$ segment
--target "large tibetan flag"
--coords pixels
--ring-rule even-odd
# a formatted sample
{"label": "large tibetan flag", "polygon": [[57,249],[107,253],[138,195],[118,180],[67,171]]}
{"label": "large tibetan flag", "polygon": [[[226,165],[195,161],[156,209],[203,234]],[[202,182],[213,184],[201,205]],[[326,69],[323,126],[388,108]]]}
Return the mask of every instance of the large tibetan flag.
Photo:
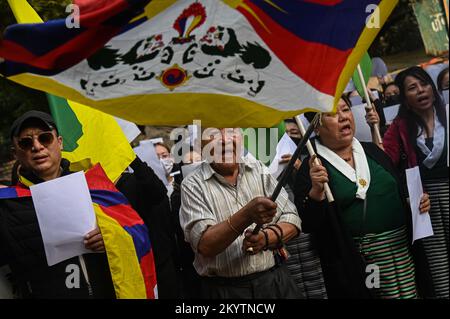
{"label": "large tibetan flag", "polygon": [[[85,169],[93,163],[100,163],[111,180],[115,181],[135,158],[135,154],[116,120],[112,116],[86,106],[51,95],[47,94],[49,102],[50,110],[58,128],[59,133],[63,139],[63,157],[69,160],[72,164],[73,170],[80,170]],[[42,21],[38,14],[34,10],[25,0],[8,0],[8,1],[18,23],[41,23]]]}
{"label": "large tibetan flag", "polygon": [[[0,55],[8,59],[0,68],[3,75],[16,82],[66,98],[140,124],[161,125],[190,125],[194,119],[202,120],[202,125],[220,127],[269,127],[307,110],[332,111],[362,56],[367,50],[396,4],[395,0],[154,0],[145,7],[145,13],[136,17],[105,45],[87,58],[72,66],[62,62],[53,67],[51,63],[40,64],[33,61],[15,63],[8,46],[0,45]],[[18,29],[13,25],[6,30],[4,39],[36,55],[36,61],[44,54],[49,58],[51,45],[42,46],[40,39],[51,42],[51,35],[71,41],[71,31],[63,26],[52,26],[49,20],[47,31],[43,26],[31,25]],[[366,21],[380,22],[376,26],[371,23],[366,28]],[[122,0],[111,2],[131,2]]]}
{"label": "large tibetan flag", "polygon": [[[116,296],[119,299],[154,299],[157,295],[156,273],[153,253],[147,228],[137,212],[133,210],[124,195],[119,192],[108,178],[100,165],[96,165],[85,173],[87,182],[93,203],[98,225],[102,234]],[[33,183],[21,177],[18,186],[4,188],[0,188],[0,199],[19,198],[32,196],[29,188]]]}

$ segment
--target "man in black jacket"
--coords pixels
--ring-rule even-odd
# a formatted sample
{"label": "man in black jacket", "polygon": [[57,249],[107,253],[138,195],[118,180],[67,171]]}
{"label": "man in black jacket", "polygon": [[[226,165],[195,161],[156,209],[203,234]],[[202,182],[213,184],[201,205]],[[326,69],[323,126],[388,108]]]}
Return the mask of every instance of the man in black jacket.
{"label": "man in black jacket", "polygon": [[179,275],[176,270],[175,261],[175,232],[172,226],[170,218],[170,205],[169,200],[166,194],[167,190],[163,183],[149,166],[137,157],[129,166],[133,169],[133,173],[124,173],[116,184],[117,189],[124,194],[132,206],[140,216],[149,230],[149,235],[152,246],[155,259],[155,264],[158,287],[158,297],[161,299],[176,299],[180,297],[180,284]]}
{"label": "man in black jacket", "polygon": [[[114,290],[107,260],[102,236],[99,229],[92,230],[84,239],[85,247],[97,253],[84,255],[66,260],[53,266],[48,266],[41,234],[36,214],[31,197],[4,199],[0,201],[0,260],[6,261],[10,265],[20,297],[29,298],[115,298]],[[36,184],[70,174],[69,162],[61,158],[62,142],[62,137],[58,135],[55,123],[50,115],[39,111],[30,111],[18,118],[11,127],[11,137],[14,154],[20,164],[19,178],[22,182],[26,180],[32,183]],[[73,277],[79,274],[79,280]]]}

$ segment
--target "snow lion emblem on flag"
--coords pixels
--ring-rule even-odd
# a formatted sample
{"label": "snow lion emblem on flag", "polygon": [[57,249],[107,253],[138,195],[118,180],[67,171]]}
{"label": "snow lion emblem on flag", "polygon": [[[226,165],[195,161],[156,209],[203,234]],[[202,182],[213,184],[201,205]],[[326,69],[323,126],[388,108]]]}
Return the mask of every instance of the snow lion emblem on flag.
{"label": "snow lion emblem on flag", "polygon": [[[205,7],[200,3],[196,2],[185,8],[174,22],[172,28],[172,32],[165,32],[157,34],[151,34],[134,42],[130,47],[115,47],[110,43],[86,60],[89,67],[85,76],[79,77],[79,87],[85,95],[95,99],[103,99],[111,97],[112,92],[119,92],[131,87],[144,89],[165,87],[169,92],[186,85],[201,86],[211,81],[231,82],[244,89],[249,97],[255,97],[263,90],[266,82],[260,71],[268,67],[272,60],[271,54],[257,42],[249,42],[241,43],[238,36],[233,28],[219,25],[212,25],[202,34],[196,34],[201,26],[205,24],[208,18]],[[177,31],[175,36],[170,36],[173,31]]]}

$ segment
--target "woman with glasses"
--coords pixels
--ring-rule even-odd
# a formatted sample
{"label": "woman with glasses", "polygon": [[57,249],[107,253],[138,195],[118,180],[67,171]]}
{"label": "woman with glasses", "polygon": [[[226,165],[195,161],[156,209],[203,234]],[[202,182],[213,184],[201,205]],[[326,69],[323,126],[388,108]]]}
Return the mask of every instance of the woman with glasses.
{"label": "woman with glasses", "polygon": [[[297,208],[302,219],[305,233],[311,233],[320,255],[328,298],[417,298],[416,270],[410,248],[411,239],[409,233],[411,222],[410,217],[400,185],[389,159],[379,147],[372,143],[361,143],[354,138],[355,126],[349,100],[344,97],[338,102],[336,114],[326,113],[321,116],[321,123],[315,132],[317,136],[314,140],[319,162],[315,163],[313,158],[303,161],[296,178],[295,188]],[[324,183],[328,182],[335,200],[333,204],[326,201],[324,190]],[[422,199],[420,209],[423,213],[430,207],[426,194]]]}
{"label": "woman with glasses", "polygon": [[402,175],[407,168],[419,167],[424,190],[429,193],[431,204],[430,214],[434,235],[422,240],[433,279],[434,296],[442,298],[449,298],[449,185],[447,143],[447,125],[445,108],[440,96],[431,78],[426,71],[419,67],[412,67],[396,75],[396,82],[400,90],[400,98],[401,104],[398,115],[384,136],[384,149]]}

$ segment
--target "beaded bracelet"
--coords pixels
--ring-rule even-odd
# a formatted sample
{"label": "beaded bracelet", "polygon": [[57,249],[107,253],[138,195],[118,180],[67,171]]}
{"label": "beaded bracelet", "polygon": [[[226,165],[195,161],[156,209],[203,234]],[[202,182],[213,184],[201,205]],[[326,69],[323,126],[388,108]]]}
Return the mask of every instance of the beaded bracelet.
{"label": "beaded bracelet", "polygon": [[277,224],[269,224],[272,226],[276,227],[280,232],[280,238],[281,238],[277,244],[278,246],[278,248],[280,248],[284,245],[283,238],[284,236],[282,228]]}
{"label": "beaded bracelet", "polygon": [[282,241],[280,234],[276,230],[272,225],[268,225],[264,227],[264,229],[268,229],[272,230],[275,234],[277,238],[277,243],[275,247],[275,248],[279,248],[278,246]]}

